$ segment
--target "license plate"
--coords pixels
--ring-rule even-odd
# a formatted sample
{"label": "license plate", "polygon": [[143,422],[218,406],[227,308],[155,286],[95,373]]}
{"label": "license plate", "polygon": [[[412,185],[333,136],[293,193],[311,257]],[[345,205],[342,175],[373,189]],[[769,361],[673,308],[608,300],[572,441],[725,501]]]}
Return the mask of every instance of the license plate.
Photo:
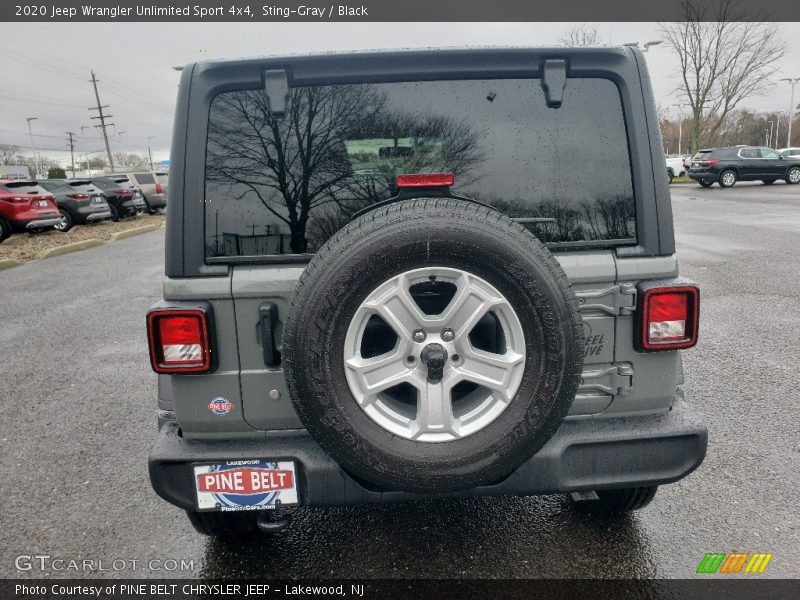
{"label": "license plate", "polygon": [[102,197],[100,196],[94,196],[93,198],[93,202],[98,204],[101,203],[102,203]]}
{"label": "license plate", "polygon": [[198,510],[238,511],[271,509],[278,505],[298,505],[296,470],[294,461],[280,461],[254,459],[193,466]]}
{"label": "license plate", "polygon": [[48,204],[47,200],[39,200],[38,203],[39,207],[47,207],[48,205]]}

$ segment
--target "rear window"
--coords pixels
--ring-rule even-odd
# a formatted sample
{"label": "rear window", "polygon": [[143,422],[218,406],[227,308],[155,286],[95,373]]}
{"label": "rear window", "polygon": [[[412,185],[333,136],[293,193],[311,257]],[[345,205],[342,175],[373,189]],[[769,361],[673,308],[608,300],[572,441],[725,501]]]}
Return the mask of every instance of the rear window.
{"label": "rear window", "polygon": [[142,185],[153,184],[155,183],[155,179],[151,173],[138,173],[134,175],[134,176],[138,184]]}
{"label": "rear window", "polygon": [[68,184],[74,191],[80,191],[85,192],[92,191],[96,191],[96,188],[93,182],[89,181],[73,181]]}
{"label": "rear window", "polygon": [[168,174],[166,173],[158,173],[157,172],[156,177],[159,183],[166,184],[168,183]]}
{"label": "rear window", "polygon": [[47,181],[38,182],[40,186],[49,191],[53,191],[66,186],[66,181],[60,180],[51,180]]}
{"label": "rear window", "polygon": [[9,182],[2,185],[9,192],[17,194],[40,194],[47,193],[47,190],[36,182],[24,181],[18,181],[14,182]]}
{"label": "rear window", "polygon": [[266,96],[261,90],[226,92],[216,96],[210,108],[206,168],[206,252],[209,257],[313,253],[361,209],[396,195],[395,176],[406,173],[454,173],[453,191],[499,208],[549,244],[597,242],[607,245],[636,242],[634,201],[627,136],[618,88],[606,79],[568,79],[561,108],[548,108],[538,79],[435,81],[292,88],[285,118],[272,119]]}

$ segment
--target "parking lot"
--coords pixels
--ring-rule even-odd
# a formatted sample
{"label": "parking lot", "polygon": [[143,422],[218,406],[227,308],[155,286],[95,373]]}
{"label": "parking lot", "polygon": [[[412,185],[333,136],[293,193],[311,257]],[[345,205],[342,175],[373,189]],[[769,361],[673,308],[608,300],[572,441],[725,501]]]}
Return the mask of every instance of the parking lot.
{"label": "parking lot", "polygon": [[[195,533],[179,510],[156,497],[147,480],[146,455],[155,431],[156,380],[148,365],[144,319],[146,308],[160,298],[163,273],[163,230],[80,252],[23,265],[0,273],[0,403],[0,478],[4,492],[3,543],[0,548],[0,577],[91,576],[97,572],[16,570],[17,556],[43,554],[66,559],[103,559],[109,576],[296,577],[692,577],[705,552],[773,552],[765,577],[796,577],[800,551],[797,500],[800,490],[796,469],[800,455],[797,379],[800,294],[797,259],[800,242],[800,186],[776,185],[740,184],[728,190],[687,185],[671,186],[682,274],[699,282],[702,291],[700,345],[684,355],[687,397],[707,421],[710,441],[706,462],[690,477],[662,489],[648,509],[613,523],[575,516],[563,497],[430,500],[399,505],[299,510],[290,528],[272,537],[259,536],[232,542],[210,541]],[[149,570],[147,560],[192,560],[186,571]],[[123,569],[111,569],[113,560],[127,561]]]}

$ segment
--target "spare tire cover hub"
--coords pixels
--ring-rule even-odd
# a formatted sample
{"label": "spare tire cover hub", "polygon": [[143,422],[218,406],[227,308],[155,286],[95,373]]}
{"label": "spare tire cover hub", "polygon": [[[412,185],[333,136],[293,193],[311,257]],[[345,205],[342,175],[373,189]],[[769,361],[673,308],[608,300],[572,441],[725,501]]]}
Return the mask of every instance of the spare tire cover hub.
{"label": "spare tire cover hub", "polygon": [[[509,302],[496,288],[478,276],[454,268],[428,267],[402,273],[385,282],[367,296],[352,319],[345,340],[344,360],[348,384],[358,404],[373,421],[385,429],[404,438],[424,442],[445,442],[470,435],[490,424],[507,406],[517,392],[524,372],[525,342],[521,324]],[[452,298],[440,313],[433,315],[425,313],[412,296],[412,287],[430,282],[449,283],[455,286]],[[468,337],[480,320],[490,313],[498,320],[505,343],[502,352],[489,352],[474,347]],[[378,316],[388,324],[396,336],[394,348],[375,357],[363,357],[362,351],[370,320]],[[454,402],[453,389],[462,382],[470,382],[476,386],[470,393]],[[425,342],[415,342],[412,335],[419,330],[425,331]],[[452,329],[452,339],[446,342],[441,333]],[[401,385],[406,384],[395,396],[390,393]],[[439,349],[444,351],[439,365]]]}

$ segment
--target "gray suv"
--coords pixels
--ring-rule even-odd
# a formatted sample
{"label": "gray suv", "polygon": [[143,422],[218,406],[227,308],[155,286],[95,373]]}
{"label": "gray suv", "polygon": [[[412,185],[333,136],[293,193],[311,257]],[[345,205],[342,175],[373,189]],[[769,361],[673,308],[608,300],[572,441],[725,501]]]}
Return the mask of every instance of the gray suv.
{"label": "gray suv", "polygon": [[681,353],[698,341],[699,294],[696,285],[678,276],[669,188],[663,173],[662,142],[645,60],[636,48],[530,49],[526,48],[383,52],[194,63],[183,68],[172,148],[172,195],[168,206],[165,299],[147,313],[151,363],[158,376],[158,433],[148,461],[152,485],[161,497],[184,510],[201,533],[226,535],[282,529],[294,507],[406,501],[430,496],[570,494],[577,509],[600,515],[619,514],[648,505],[658,486],[680,480],[698,467],[705,455],[708,431],[684,397]]}
{"label": "gray suv", "polygon": [[130,181],[140,189],[145,202],[148,213],[153,215],[158,209],[166,208],[167,198],[168,173],[164,172],[148,171],[134,171],[126,174]]}

